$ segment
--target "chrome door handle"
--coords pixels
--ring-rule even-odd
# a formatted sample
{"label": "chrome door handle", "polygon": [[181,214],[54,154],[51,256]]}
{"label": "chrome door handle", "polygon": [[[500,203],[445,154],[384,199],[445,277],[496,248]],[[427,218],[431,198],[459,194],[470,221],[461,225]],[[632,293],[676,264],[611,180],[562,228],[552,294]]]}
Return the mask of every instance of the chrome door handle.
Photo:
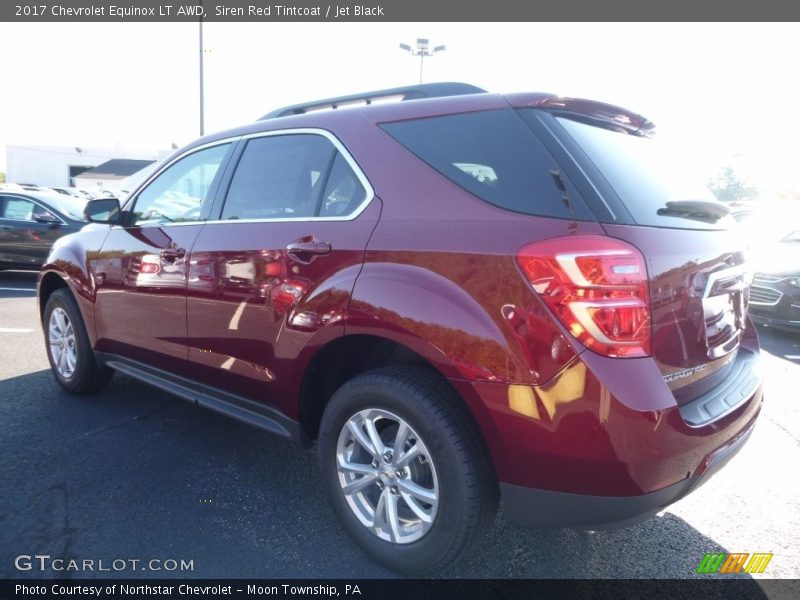
{"label": "chrome door handle", "polygon": [[187,251],[183,248],[170,246],[161,250],[160,255],[161,259],[168,261],[174,261],[183,258]]}
{"label": "chrome door handle", "polygon": [[328,242],[304,241],[296,241],[287,245],[286,249],[289,254],[298,255],[323,255],[331,253],[331,244]]}

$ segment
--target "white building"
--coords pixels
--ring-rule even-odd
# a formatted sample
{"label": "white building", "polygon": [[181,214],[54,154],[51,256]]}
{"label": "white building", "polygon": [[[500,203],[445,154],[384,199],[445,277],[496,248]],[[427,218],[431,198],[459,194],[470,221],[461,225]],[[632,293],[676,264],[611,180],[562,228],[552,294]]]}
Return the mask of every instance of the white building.
{"label": "white building", "polygon": [[78,175],[73,178],[75,187],[95,193],[105,189],[113,191],[120,191],[129,192],[153,172],[159,163],[153,160],[133,159],[111,159]]}
{"label": "white building", "polygon": [[[122,159],[134,161],[159,161],[170,154],[171,150],[136,150],[115,148],[63,147],[18,145],[6,146],[7,161],[6,166],[6,181],[12,183],[25,183],[43,186],[64,187],[76,185],[75,178],[86,171],[115,159]],[[113,187],[120,189],[131,189],[121,184],[130,185],[115,177]],[[92,187],[98,187],[97,182],[102,180],[95,178]]]}

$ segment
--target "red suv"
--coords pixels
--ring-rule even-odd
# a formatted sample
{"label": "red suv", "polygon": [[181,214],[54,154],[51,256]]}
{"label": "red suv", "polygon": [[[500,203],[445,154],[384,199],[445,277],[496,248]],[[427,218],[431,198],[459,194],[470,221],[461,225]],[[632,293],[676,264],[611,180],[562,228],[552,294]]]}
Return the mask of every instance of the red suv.
{"label": "red suv", "polygon": [[54,378],[69,392],[96,392],[115,370],[303,445],[318,443],[322,482],[345,529],[362,548],[393,569],[414,574],[440,568],[462,555],[491,524],[500,501],[508,518],[523,525],[593,529],[631,524],[649,517],[694,489],[739,450],[754,426],[762,401],[758,340],[747,314],[750,274],[725,206],[686,180],[687,167],[652,139],[653,124],[635,113],[607,104],[537,93],[493,95],[466,84],[441,83],[322,100],[275,111],[253,124],[202,138],[176,153],[120,206],[113,198],[93,201],[86,210],[92,224],[56,243],[39,279],[39,303]]}

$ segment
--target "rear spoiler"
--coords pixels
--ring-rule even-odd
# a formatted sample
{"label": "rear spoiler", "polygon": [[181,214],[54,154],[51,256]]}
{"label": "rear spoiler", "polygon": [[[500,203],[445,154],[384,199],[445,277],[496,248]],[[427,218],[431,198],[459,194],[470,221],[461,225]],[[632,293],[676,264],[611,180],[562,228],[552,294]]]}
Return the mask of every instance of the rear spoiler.
{"label": "rear spoiler", "polygon": [[586,99],[563,97],[548,94],[534,93],[518,93],[504,96],[510,105],[516,108],[543,108],[569,116],[574,116],[592,122],[597,125],[622,130],[630,134],[640,136],[649,136],[653,134],[655,125],[646,118],[627,109],[614,105]]}

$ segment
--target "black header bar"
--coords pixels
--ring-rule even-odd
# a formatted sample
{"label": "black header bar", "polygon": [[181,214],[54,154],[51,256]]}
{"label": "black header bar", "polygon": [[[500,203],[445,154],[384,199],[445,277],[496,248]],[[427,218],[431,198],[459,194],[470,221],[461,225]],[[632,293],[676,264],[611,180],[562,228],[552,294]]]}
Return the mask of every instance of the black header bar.
{"label": "black header bar", "polygon": [[796,21],[800,19],[800,3],[783,0],[734,1],[727,0],[657,0],[648,2],[636,0],[486,0],[482,2],[470,0],[135,0],[3,0],[0,4],[0,22],[191,22],[200,19],[218,22],[444,22],[483,22],[614,21],[632,22],[649,21]]}
{"label": "black header bar", "polygon": [[529,600],[538,598],[593,599],[646,598],[650,600],[670,600],[696,598],[707,600],[761,600],[796,597],[798,580],[756,580],[747,578],[672,580],[438,580],[401,579],[349,580],[345,579],[323,580],[246,580],[120,579],[0,580],[0,599],[70,600],[119,598],[141,600],[147,598],[197,600],[216,598],[227,598],[245,600],[320,600],[331,598],[343,600],[439,600],[446,598]]}

